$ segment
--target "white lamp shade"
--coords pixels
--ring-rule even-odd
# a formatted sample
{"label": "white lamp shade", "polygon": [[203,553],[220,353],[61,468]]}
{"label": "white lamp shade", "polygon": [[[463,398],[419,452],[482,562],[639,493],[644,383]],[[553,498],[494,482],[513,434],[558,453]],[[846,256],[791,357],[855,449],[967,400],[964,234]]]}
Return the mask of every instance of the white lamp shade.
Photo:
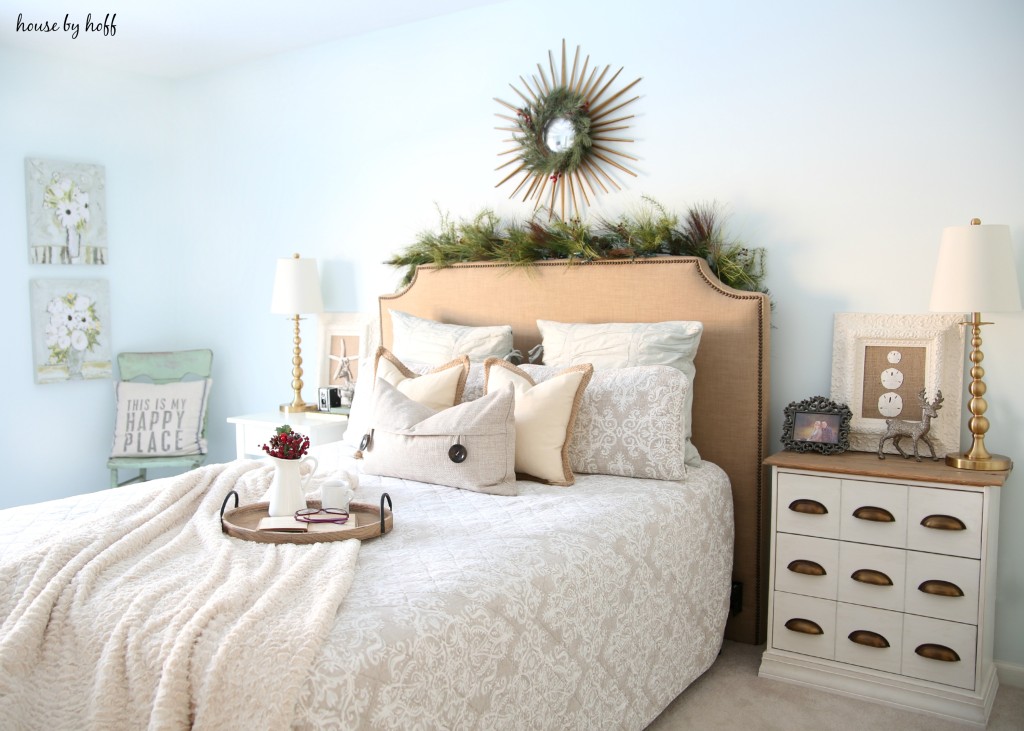
{"label": "white lamp shade", "polygon": [[316,259],[304,259],[296,257],[277,260],[271,307],[272,313],[289,315],[319,313],[323,311],[323,305]]}
{"label": "white lamp shade", "polygon": [[940,312],[1008,312],[1021,310],[1020,292],[1009,225],[970,225],[944,228],[942,236],[931,296],[930,310]]}

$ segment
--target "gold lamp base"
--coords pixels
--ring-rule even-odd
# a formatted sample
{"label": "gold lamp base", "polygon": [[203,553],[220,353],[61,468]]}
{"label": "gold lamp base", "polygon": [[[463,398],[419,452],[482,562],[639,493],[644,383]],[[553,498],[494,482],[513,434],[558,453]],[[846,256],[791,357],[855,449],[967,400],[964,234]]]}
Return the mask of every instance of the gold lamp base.
{"label": "gold lamp base", "polygon": [[280,411],[283,413],[294,413],[315,412],[319,410],[315,404],[303,403],[299,405],[292,403],[280,404]]}
{"label": "gold lamp base", "polygon": [[989,455],[987,459],[970,458],[966,453],[951,453],[946,455],[945,459],[945,463],[953,468],[981,471],[1007,471],[1012,469],[1013,463],[1009,457],[1002,455],[995,454]]}

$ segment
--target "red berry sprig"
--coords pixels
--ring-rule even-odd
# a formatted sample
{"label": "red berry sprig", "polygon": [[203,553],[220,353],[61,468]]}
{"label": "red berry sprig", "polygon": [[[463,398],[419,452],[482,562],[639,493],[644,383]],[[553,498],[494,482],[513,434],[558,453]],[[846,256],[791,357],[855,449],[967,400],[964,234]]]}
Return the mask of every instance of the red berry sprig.
{"label": "red berry sprig", "polygon": [[290,460],[297,460],[304,456],[308,451],[310,444],[309,437],[294,431],[287,424],[277,428],[269,444],[263,444],[261,449],[269,455],[276,458]]}

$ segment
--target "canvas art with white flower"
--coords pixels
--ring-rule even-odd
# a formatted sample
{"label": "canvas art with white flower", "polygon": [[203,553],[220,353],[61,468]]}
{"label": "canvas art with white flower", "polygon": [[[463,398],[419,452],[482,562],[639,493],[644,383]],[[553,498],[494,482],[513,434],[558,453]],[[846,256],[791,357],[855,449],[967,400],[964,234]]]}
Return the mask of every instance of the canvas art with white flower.
{"label": "canvas art with white flower", "polygon": [[92,378],[106,378],[111,376],[112,368],[109,344],[109,295],[107,282],[102,280],[33,280],[31,284],[31,300],[36,381],[41,383]]}
{"label": "canvas art with white flower", "polygon": [[28,227],[30,264],[107,264],[107,232],[105,212],[105,172],[103,166],[28,158],[26,162],[26,186],[28,209]]}

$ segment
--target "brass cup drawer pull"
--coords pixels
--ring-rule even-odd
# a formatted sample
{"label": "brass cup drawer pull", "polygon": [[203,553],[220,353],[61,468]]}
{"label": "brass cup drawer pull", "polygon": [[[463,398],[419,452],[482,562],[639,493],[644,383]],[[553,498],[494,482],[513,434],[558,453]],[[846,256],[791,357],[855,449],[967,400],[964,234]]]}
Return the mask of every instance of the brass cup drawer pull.
{"label": "brass cup drawer pull", "polygon": [[894,516],[886,509],[874,506],[863,506],[856,509],[853,513],[853,517],[863,520],[875,522],[895,522]]}
{"label": "brass cup drawer pull", "polygon": [[819,564],[810,560],[798,559],[788,563],[787,569],[792,572],[810,576],[825,576],[828,572]]}
{"label": "brass cup drawer pull", "polygon": [[963,521],[953,516],[937,514],[933,514],[922,519],[920,524],[925,527],[931,529],[951,531],[963,531],[967,529]]}
{"label": "brass cup drawer pull", "polygon": [[919,585],[918,590],[924,593],[937,596],[950,597],[963,597],[964,593],[962,589],[954,583],[943,580],[926,580]]}
{"label": "brass cup drawer pull", "polygon": [[919,646],[915,649],[915,653],[924,658],[946,662],[959,662],[962,658],[952,649],[938,644],[926,643]]}
{"label": "brass cup drawer pull", "polygon": [[810,620],[801,618],[792,618],[787,621],[784,626],[791,631],[811,635],[824,635],[823,631],[820,625]]}
{"label": "brass cup drawer pull", "polygon": [[891,578],[883,572],[871,569],[862,569],[855,571],[851,576],[852,580],[862,583],[877,586],[893,586],[893,582]]}
{"label": "brass cup drawer pull", "polygon": [[885,637],[878,633],[866,630],[855,630],[848,635],[848,639],[853,642],[864,646],[882,649],[890,647],[890,644]]}
{"label": "brass cup drawer pull", "polygon": [[810,499],[797,499],[790,503],[789,510],[800,513],[815,515],[823,515],[828,514],[827,508],[820,502]]}

